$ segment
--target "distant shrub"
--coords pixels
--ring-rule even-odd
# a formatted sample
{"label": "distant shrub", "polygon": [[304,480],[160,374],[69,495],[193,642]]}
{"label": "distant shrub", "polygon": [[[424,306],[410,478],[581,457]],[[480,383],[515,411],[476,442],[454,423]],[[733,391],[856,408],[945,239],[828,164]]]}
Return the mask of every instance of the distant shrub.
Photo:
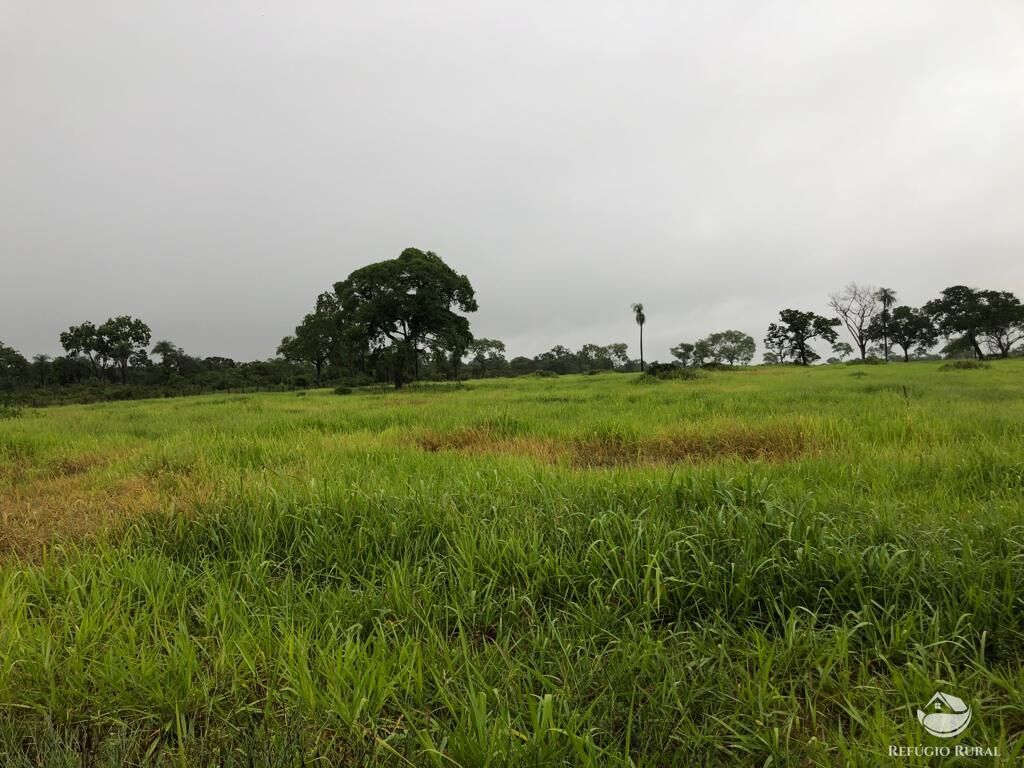
{"label": "distant shrub", "polygon": [[939,368],[940,371],[959,370],[969,370],[986,369],[992,367],[988,363],[981,361],[969,359],[957,360],[946,363]]}
{"label": "distant shrub", "polygon": [[333,390],[334,394],[339,395],[348,395],[352,393],[353,389],[349,386],[341,385],[343,386],[338,386]]}
{"label": "distant shrub", "polygon": [[295,393],[297,397],[304,397],[308,394],[307,393],[306,391],[299,391]]}
{"label": "distant shrub", "polygon": [[17,418],[23,415],[22,409],[14,406],[0,405],[0,420]]}
{"label": "distant shrub", "polygon": [[648,366],[644,376],[660,380],[693,380],[700,377],[699,372],[691,368],[665,363],[655,363]]}
{"label": "distant shrub", "polygon": [[871,365],[876,365],[885,364],[887,361],[881,358],[872,355],[864,359],[855,359],[844,362],[848,366]]}
{"label": "distant shrub", "polygon": [[532,376],[547,378],[560,376],[557,372],[550,370],[545,369],[533,372]]}

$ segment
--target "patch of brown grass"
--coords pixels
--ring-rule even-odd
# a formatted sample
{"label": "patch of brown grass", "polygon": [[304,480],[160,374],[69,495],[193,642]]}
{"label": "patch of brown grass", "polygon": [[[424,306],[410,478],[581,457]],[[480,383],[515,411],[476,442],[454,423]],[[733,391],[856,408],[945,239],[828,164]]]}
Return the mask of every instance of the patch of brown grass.
{"label": "patch of brown grass", "polygon": [[472,454],[500,454],[525,455],[554,463],[564,454],[561,444],[555,441],[535,437],[531,438],[520,436],[513,437],[503,436],[486,428],[475,427],[459,430],[452,433],[426,432],[417,436],[416,443],[420,448],[429,452],[454,451]]}
{"label": "patch of brown grass", "polygon": [[61,458],[34,466],[22,464],[9,465],[8,471],[0,475],[0,558],[10,555],[31,559],[39,555],[47,544],[60,540],[86,540],[174,500],[188,502],[207,495],[199,482],[187,475],[169,476],[165,474],[153,476],[145,471],[122,476],[105,469],[114,459],[113,453]]}
{"label": "patch of brown grass", "polygon": [[449,451],[478,454],[482,453],[524,455],[552,463],[566,461],[573,466],[587,468],[639,465],[659,465],[732,459],[773,462],[791,460],[810,451],[813,447],[811,439],[801,427],[776,424],[756,427],[734,424],[712,431],[702,432],[694,431],[646,436],[615,434],[582,435],[568,440],[562,440],[533,436],[506,436],[483,427],[467,428],[450,433],[428,432],[416,436],[416,443],[421,449],[432,452]]}
{"label": "patch of brown grass", "polygon": [[78,474],[35,480],[5,489],[0,497],[0,555],[10,553],[30,558],[38,554],[47,543],[60,539],[84,539],[147,510],[156,508],[159,499],[151,484],[140,478],[122,479],[99,485],[87,482],[86,475]]}
{"label": "patch of brown grass", "polygon": [[722,459],[738,459],[748,461],[784,461],[793,459],[807,452],[810,446],[808,437],[802,429],[775,425],[768,427],[754,427],[739,425],[731,425],[711,432],[685,432],[633,439],[616,436],[603,436],[577,439],[572,443],[571,456],[572,463],[577,466],[594,467],[639,464],[670,464],[688,462],[704,462]]}

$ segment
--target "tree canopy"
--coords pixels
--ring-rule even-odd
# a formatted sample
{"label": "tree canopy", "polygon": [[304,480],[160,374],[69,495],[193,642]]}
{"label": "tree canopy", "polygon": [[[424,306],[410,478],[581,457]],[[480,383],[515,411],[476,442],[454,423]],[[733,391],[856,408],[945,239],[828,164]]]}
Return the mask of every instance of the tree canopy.
{"label": "tree canopy", "polygon": [[764,342],[771,352],[778,355],[778,361],[782,362],[791,357],[806,366],[820,357],[809,344],[814,339],[819,338],[830,343],[835,343],[839,335],[835,329],[841,324],[837,318],[827,318],[812,312],[808,312],[792,309],[784,309],[779,312],[780,323],[770,325]]}
{"label": "tree canopy", "polygon": [[478,310],[474,290],[467,277],[454,271],[435,253],[408,247],[395,259],[374,263],[355,271],[334,286],[349,343],[356,345],[390,369],[396,387],[401,387],[406,379],[409,366],[417,366],[419,350],[426,344],[437,345],[463,356],[472,340],[468,319],[455,311],[472,312]]}

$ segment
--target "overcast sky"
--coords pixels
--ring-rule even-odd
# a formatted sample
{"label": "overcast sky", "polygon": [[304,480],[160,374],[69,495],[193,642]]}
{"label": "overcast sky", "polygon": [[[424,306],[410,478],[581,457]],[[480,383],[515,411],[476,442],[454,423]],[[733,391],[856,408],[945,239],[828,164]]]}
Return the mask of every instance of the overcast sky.
{"label": "overcast sky", "polygon": [[59,352],[58,333],[72,323],[132,313],[192,354],[267,358],[324,289],[363,264],[396,256],[407,245],[435,251],[473,282],[481,309],[471,320],[475,335],[505,339],[511,354],[536,354],[553,346],[628,341],[637,354],[630,302],[646,304],[646,357],[666,360],[671,345],[729,327],[759,339],[782,306],[825,311],[828,294],[851,280],[894,287],[906,303],[920,304],[951,283],[1024,292],[1024,3],[979,0],[743,2],[341,2],[0,0],[0,339],[26,354]]}

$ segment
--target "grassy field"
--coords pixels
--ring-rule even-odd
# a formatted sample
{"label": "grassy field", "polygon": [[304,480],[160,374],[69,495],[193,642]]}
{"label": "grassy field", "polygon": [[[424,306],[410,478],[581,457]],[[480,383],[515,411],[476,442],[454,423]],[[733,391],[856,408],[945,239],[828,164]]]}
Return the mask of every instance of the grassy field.
{"label": "grassy field", "polygon": [[974,707],[974,719],[958,743],[998,747],[1001,765],[1021,762],[1024,747],[1024,360],[1010,360],[982,370],[941,370],[938,363],[755,369],[707,374],[697,381],[650,382],[628,374],[484,381],[377,392],[216,396],[29,411],[0,420],[0,750],[4,766],[239,765],[926,765],[929,758],[890,759],[889,745],[935,744],[913,715],[938,689],[958,695]]}

